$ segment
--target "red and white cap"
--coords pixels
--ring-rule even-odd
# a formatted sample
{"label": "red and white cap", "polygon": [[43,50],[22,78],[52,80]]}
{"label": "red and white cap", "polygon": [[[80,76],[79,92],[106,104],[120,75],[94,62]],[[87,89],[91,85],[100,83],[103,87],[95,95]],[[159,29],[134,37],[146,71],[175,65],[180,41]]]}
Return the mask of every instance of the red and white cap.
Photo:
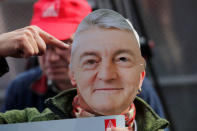
{"label": "red and white cap", "polygon": [[77,28],[78,25],[92,10],[90,6],[86,0],[40,0],[34,4],[34,9],[33,16],[31,21],[31,25],[36,25],[45,31],[54,36],[60,40],[65,40],[71,37],[74,33]]}

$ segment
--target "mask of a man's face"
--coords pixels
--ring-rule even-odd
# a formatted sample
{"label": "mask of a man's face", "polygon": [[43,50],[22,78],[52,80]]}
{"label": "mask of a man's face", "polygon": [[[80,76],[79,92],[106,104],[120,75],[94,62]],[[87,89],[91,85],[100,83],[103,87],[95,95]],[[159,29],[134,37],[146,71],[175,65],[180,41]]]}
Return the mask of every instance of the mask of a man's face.
{"label": "mask of a man's face", "polygon": [[104,29],[94,27],[96,28],[91,28],[78,34],[75,40],[76,44],[72,58],[72,70],[73,78],[76,82],[80,94],[89,107],[95,112],[104,115],[120,114],[131,105],[142,82],[144,77],[144,60],[141,55],[140,49],[134,36],[131,32],[115,29]]}

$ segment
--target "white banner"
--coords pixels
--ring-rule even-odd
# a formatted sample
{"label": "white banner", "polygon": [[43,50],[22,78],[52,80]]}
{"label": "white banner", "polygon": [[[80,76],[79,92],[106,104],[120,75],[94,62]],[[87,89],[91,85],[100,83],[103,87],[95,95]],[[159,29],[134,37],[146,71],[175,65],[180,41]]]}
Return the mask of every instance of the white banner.
{"label": "white banner", "polygon": [[115,127],[125,127],[125,117],[122,115],[113,115],[115,116],[110,116],[94,117],[82,118],[78,118],[59,120],[44,121],[38,122],[34,122],[22,123],[12,124],[0,125],[0,131],[105,131],[106,128],[114,126]]}

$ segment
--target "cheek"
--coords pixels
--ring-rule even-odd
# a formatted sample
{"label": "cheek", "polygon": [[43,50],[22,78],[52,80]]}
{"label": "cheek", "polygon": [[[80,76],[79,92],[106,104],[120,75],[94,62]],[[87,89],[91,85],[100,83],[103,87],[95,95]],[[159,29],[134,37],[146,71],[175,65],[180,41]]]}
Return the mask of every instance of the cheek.
{"label": "cheek", "polygon": [[94,83],[95,73],[91,71],[77,71],[77,73],[75,75],[76,82],[78,87],[82,90],[93,90],[91,88]]}
{"label": "cheek", "polygon": [[139,87],[140,79],[140,74],[137,73],[133,71],[128,71],[130,70],[123,72],[121,77],[121,81],[123,85],[124,84],[123,86],[125,87],[128,94],[133,97],[137,94],[137,91]]}
{"label": "cheek", "polygon": [[136,87],[134,88],[138,89],[140,80],[140,76],[138,75],[134,75],[136,76],[131,76],[130,79],[127,80],[130,86],[131,85],[132,87]]}
{"label": "cheek", "polygon": [[132,69],[127,69],[129,70],[125,70],[120,73],[121,75],[121,77],[124,82],[122,83],[126,83],[132,85],[136,85],[134,86],[139,85],[140,79],[140,73]]}

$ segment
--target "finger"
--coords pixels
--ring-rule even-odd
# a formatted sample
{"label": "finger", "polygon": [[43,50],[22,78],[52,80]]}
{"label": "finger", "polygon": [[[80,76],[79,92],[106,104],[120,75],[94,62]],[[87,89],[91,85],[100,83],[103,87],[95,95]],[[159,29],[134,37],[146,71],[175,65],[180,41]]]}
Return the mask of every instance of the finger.
{"label": "finger", "polygon": [[30,45],[31,43],[31,47],[33,47],[35,55],[36,54],[38,54],[39,53],[38,46],[33,34],[31,33],[34,33],[30,31],[32,30],[25,30],[25,33],[28,39],[29,43]]}
{"label": "finger", "polygon": [[46,44],[43,39],[39,36],[38,32],[33,28],[28,28],[30,29],[37,44],[39,52],[39,55],[41,55],[45,53],[46,49]]}
{"label": "finger", "polygon": [[24,34],[21,39],[21,43],[20,41],[19,46],[20,47],[18,52],[21,52],[21,57],[27,58],[34,55],[35,54],[34,51],[33,47],[32,47],[27,38]]}
{"label": "finger", "polygon": [[[37,55],[39,51],[38,48],[37,43],[33,35],[33,34],[29,28],[29,26],[21,29],[17,29],[19,30],[13,31],[17,34],[15,35],[19,35],[25,38],[27,38],[25,39],[30,42],[27,42],[32,45],[30,46],[33,47],[35,55],[36,53]],[[22,39],[24,38],[19,38]],[[26,44],[27,44],[27,43],[23,43]]]}
{"label": "finger", "polygon": [[39,34],[46,43],[52,45],[56,46],[60,48],[65,49],[69,48],[69,45],[57,39],[53,36],[42,30],[38,27],[35,26],[35,29],[36,27],[39,32]]}

